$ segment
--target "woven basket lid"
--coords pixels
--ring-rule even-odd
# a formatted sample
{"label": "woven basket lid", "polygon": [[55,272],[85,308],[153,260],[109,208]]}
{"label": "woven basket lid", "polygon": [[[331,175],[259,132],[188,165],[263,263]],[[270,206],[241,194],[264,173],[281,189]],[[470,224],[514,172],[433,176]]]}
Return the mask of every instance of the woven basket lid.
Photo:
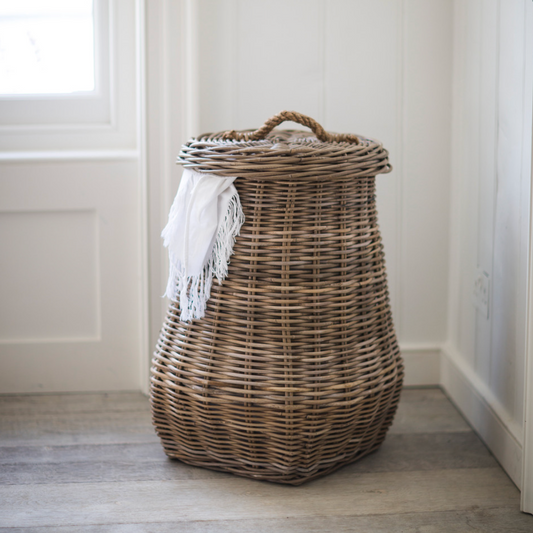
{"label": "woven basket lid", "polygon": [[[277,179],[290,175],[291,179],[310,179],[323,180],[334,177],[335,179],[365,177],[390,172],[392,168],[388,159],[388,152],[379,141],[359,135],[328,133],[313,119],[302,114],[290,111],[283,111],[265,122],[263,126],[257,130],[231,131],[204,134],[192,139],[183,146],[178,158],[178,162],[197,171],[227,176],[258,180]],[[279,130],[273,128],[286,120],[296,122],[311,128],[312,132],[293,130]]]}

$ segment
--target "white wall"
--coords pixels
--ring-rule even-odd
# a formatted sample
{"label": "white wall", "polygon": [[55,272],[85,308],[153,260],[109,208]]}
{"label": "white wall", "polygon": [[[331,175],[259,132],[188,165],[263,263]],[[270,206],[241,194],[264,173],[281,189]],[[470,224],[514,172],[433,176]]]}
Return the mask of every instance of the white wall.
{"label": "white wall", "polygon": [[[520,486],[523,419],[524,373],[531,154],[533,53],[532,47],[533,9],[530,2],[522,0],[461,0],[454,3],[454,22],[452,168],[449,334],[442,361],[442,381],[451,397],[465,414],[516,483]],[[486,272],[490,280],[488,317],[473,306],[474,280],[479,270]]]}
{"label": "white wall", "polygon": [[188,19],[191,5],[185,0],[160,0],[146,2],[146,117],[148,228],[149,288],[149,355],[144,368],[149,368],[152,354],[154,350],[168,305],[168,300],[162,297],[166,288],[168,273],[168,254],[162,243],[161,232],[167,221],[169,209],[177,189],[181,173],[176,161],[180,146],[191,136],[193,128],[186,118],[190,115],[191,103],[191,76],[187,75],[187,70],[191,65],[191,54],[187,45],[195,28]]}
{"label": "white wall", "polygon": [[[102,82],[101,92],[90,98],[92,102],[103,99],[102,113],[89,123],[82,121],[74,123],[71,114],[49,116],[50,107],[62,102],[62,98],[50,97],[43,99],[24,97],[0,100],[1,109],[15,101],[25,113],[16,119],[0,112],[0,308],[0,393],[67,392],[146,389],[147,377],[144,303],[143,202],[144,165],[140,126],[142,117],[139,50],[141,32],[137,31],[142,17],[139,3],[128,0],[111,0],[97,3],[109,23],[105,27],[97,26],[99,42],[108,55],[106,83]],[[81,108],[87,102],[75,95],[65,99]]]}
{"label": "white wall", "polygon": [[[407,365],[407,383],[438,383],[438,361],[440,346],[446,337],[449,169],[450,162],[452,3],[446,0],[277,0],[266,2],[259,0],[200,0],[195,15],[197,32],[194,47],[197,97],[192,106],[197,110],[196,133],[258,127],[269,117],[284,109],[295,110],[313,117],[330,131],[359,133],[380,139],[389,151],[394,172],[378,178],[378,208],[384,241],[395,324]],[[292,123],[280,127],[296,127]]]}

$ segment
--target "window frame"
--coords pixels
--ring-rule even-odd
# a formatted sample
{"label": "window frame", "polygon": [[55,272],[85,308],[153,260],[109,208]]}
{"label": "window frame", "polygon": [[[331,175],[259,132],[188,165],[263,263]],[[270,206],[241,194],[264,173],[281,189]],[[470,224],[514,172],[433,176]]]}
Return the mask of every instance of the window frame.
{"label": "window frame", "polygon": [[138,1],[124,0],[94,0],[95,31],[94,35],[95,57],[95,90],[85,93],[61,94],[42,94],[0,95],[0,158],[19,157],[22,152],[89,150],[137,150],[138,144],[136,135],[138,116],[138,67],[132,49],[136,50],[138,32],[137,17]]}
{"label": "window frame", "polygon": [[98,124],[109,122],[110,112],[110,0],[93,0],[94,36],[94,66],[95,88],[91,91],[75,93],[21,94],[10,94],[0,95],[0,125],[4,126],[41,125]]}

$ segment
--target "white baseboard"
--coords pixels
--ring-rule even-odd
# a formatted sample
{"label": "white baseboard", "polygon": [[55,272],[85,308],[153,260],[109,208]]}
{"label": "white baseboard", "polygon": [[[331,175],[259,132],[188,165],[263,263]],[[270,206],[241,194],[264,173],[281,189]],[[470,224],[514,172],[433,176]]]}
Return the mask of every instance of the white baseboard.
{"label": "white baseboard", "polygon": [[441,351],[440,346],[406,345],[401,345],[400,349],[405,365],[405,371],[404,386],[419,386],[440,385],[440,355]]}
{"label": "white baseboard", "polygon": [[441,357],[440,381],[445,391],[488,447],[518,488],[522,486],[522,430],[488,388],[465,362],[455,348],[449,344],[442,346]]}

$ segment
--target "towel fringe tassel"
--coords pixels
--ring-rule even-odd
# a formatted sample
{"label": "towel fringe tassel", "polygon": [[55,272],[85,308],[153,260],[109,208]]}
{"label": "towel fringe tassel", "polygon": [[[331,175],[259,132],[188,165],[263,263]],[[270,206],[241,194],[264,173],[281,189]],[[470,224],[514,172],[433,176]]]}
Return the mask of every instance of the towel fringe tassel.
{"label": "towel fringe tassel", "polygon": [[220,285],[227,276],[229,261],[232,254],[235,240],[245,219],[238,194],[234,194],[230,201],[227,213],[218,230],[212,252],[200,275],[187,277],[180,261],[171,252],[170,259],[169,278],[165,295],[172,300],[177,301],[179,296],[179,303],[181,311],[180,319],[185,322],[205,316],[206,305],[209,298],[214,276]]}

